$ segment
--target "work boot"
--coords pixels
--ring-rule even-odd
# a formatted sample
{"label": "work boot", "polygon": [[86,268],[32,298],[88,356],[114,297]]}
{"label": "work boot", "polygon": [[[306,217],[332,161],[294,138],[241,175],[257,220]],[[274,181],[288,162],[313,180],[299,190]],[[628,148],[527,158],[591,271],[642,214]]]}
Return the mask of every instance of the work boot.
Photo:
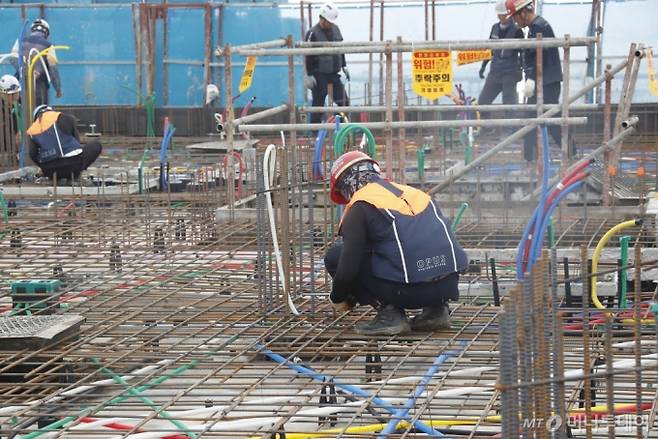
{"label": "work boot", "polygon": [[376,316],[372,321],[355,325],[355,331],[360,334],[365,335],[395,335],[409,332],[410,326],[403,309],[397,308],[392,305],[387,305],[379,310]]}
{"label": "work boot", "polygon": [[411,324],[411,329],[415,331],[423,331],[446,330],[450,328],[450,321],[449,308],[447,303],[435,306],[424,307],[421,313],[413,317]]}

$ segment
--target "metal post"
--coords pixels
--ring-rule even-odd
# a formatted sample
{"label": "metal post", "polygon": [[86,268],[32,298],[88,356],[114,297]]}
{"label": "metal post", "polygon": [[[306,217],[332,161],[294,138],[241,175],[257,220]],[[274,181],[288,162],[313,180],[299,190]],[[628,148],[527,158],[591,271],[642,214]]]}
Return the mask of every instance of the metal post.
{"label": "metal post", "polygon": [[[611,65],[607,64],[605,73],[606,77],[605,82],[605,103],[603,113],[603,143],[605,144],[609,141],[611,134],[611,86],[612,76],[610,73]],[[610,171],[610,154],[607,150],[604,155],[604,175],[602,188],[603,206],[609,206],[610,202],[610,193],[609,195],[612,175]]]}
{"label": "metal post", "polygon": [[[373,70],[373,54],[369,52],[368,59],[368,85],[367,101],[368,105],[372,105],[372,92]],[[374,0],[370,0],[370,7],[369,14],[370,12],[369,23],[369,42],[373,42],[374,36]]]}
{"label": "metal post", "polygon": [[[544,85],[543,76],[543,49],[537,47],[536,52],[536,77],[535,82],[536,90],[536,111],[537,117],[540,117],[543,112],[543,83]],[[547,171],[542,168],[543,162],[541,159],[543,146],[542,145],[542,133],[541,126],[538,124],[536,131],[537,140],[536,145],[536,150],[537,168],[542,169],[542,173]],[[542,34],[538,33],[536,37],[538,42],[542,40]],[[537,173],[537,185],[539,185],[539,173]]]}
{"label": "metal post", "polygon": [[[570,89],[570,48],[569,44],[570,34],[565,35],[565,40],[563,68],[564,75],[562,101],[562,113],[563,117],[568,117],[569,113],[569,104],[568,100]],[[564,170],[565,171],[570,162],[569,139],[569,128],[568,124],[563,124],[561,134],[561,152],[562,156],[561,167],[561,175]]]}
{"label": "metal post", "polygon": [[[380,53],[379,70],[379,82],[380,86],[379,91],[379,104],[382,105],[384,100],[384,91],[382,86],[384,81],[383,74],[383,53]],[[384,42],[384,1],[380,1],[380,42]]]}
{"label": "metal post", "polygon": [[[385,88],[386,101],[385,102],[387,110],[386,111],[386,122],[392,122],[392,53],[390,45],[387,45],[385,52],[386,65]],[[392,134],[392,130],[390,126],[385,127],[385,149],[386,171],[386,177],[389,179],[393,179],[393,155]]]}
{"label": "metal post", "polygon": [[226,45],[224,49],[225,79],[226,113],[225,127],[227,147],[227,162],[226,171],[227,195],[229,210],[229,221],[233,223],[235,215],[235,184],[234,177],[230,172],[233,168],[233,152],[234,146],[233,142],[234,120],[234,111],[232,95],[232,74],[231,51],[231,45]]}
{"label": "metal post", "polygon": [[[397,96],[398,118],[399,121],[405,121],[405,105],[406,97],[404,87],[403,58],[403,53],[399,52],[397,58]],[[405,128],[399,128],[398,131],[399,157],[399,183],[404,184],[406,179],[405,176],[406,152],[405,137],[406,135]],[[401,42],[402,41],[402,37],[398,36],[396,41]]]}

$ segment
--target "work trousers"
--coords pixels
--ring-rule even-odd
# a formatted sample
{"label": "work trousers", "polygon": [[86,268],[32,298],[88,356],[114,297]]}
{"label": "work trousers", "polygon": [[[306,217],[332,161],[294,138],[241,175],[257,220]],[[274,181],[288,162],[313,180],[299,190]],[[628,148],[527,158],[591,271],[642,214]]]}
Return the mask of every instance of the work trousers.
{"label": "work trousers", "polygon": [[[320,73],[316,73],[313,75],[316,80],[316,86],[311,90],[312,94],[312,106],[324,106],[326,98],[328,94],[328,85],[333,84],[333,101],[340,106],[345,106],[349,105],[349,97],[348,97],[344,86],[341,80],[341,76],[337,73],[330,74]],[[310,123],[318,123],[322,121],[323,117],[323,113],[310,113]]]}
{"label": "work trousers", "polygon": [[39,165],[46,177],[51,178],[55,172],[57,178],[77,179],[82,171],[87,169],[98,157],[102,151],[102,147],[99,141],[92,141],[82,147],[82,153],[75,156],[56,159]]}
{"label": "work trousers", "polygon": [[[351,289],[354,295],[353,301],[362,305],[370,305],[378,309],[389,304],[401,309],[417,309],[425,307],[442,305],[450,300],[457,300],[459,296],[458,284],[459,274],[455,273],[448,275],[442,279],[429,282],[407,284],[395,282],[377,277],[372,274],[370,258],[366,258],[362,263],[359,275]],[[336,273],[343,244],[338,243],[330,247],[325,255],[324,261],[327,272],[333,277]]]}
{"label": "work trousers", "polygon": [[[537,153],[537,134],[536,130],[533,130],[524,137],[524,157],[526,161],[535,161]],[[561,92],[561,81],[543,85],[543,102],[546,104],[558,104]],[[551,125],[546,127],[550,136],[557,145],[561,145],[561,129],[560,125]],[[537,100],[535,95],[528,99],[527,104],[536,104]],[[537,117],[536,111],[527,114],[528,119]]]}
{"label": "work trousers", "polygon": [[[477,101],[481,105],[490,105],[502,91],[502,100],[503,104],[518,104],[518,97],[516,89],[516,85],[518,81],[517,75],[500,76],[489,73]],[[482,119],[491,118],[491,115],[482,113]],[[507,112],[507,114],[514,114],[511,112]]]}
{"label": "work trousers", "polygon": [[47,80],[43,74],[42,77],[37,78],[35,82],[34,99],[35,99],[34,108],[38,106],[43,104],[48,105],[49,97],[48,93],[49,91],[49,84]]}

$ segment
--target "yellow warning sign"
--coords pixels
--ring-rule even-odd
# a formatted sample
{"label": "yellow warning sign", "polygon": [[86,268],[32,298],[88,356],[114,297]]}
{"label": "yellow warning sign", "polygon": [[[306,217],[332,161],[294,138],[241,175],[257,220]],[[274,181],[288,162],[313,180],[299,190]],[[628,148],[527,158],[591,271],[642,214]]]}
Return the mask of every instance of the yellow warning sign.
{"label": "yellow warning sign", "polygon": [[256,57],[250,55],[247,59],[244,71],[243,72],[239,87],[239,93],[243,93],[245,91],[251,86],[254,72],[255,71]]}
{"label": "yellow warning sign", "polygon": [[656,78],[656,73],[653,62],[653,56],[652,49],[649,49],[647,59],[648,76],[649,82],[649,89],[652,95],[658,96],[658,82]]}
{"label": "yellow warning sign", "polygon": [[412,53],[412,69],[413,89],[416,94],[431,100],[437,99],[442,96],[451,94],[452,84],[452,72],[451,55],[450,51],[432,50],[419,50]]}
{"label": "yellow warning sign", "polygon": [[479,62],[484,60],[488,60],[492,58],[492,50],[468,50],[466,51],[457,51],[457,65],[464,65]]}

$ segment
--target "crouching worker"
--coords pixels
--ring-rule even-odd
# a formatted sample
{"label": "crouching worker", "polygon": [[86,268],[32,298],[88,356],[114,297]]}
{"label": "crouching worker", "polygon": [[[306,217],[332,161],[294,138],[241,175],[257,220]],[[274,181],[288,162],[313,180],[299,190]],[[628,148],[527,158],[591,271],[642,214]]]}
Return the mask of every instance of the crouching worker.
{"label": "crouching worker", "polygon": [[39,105],[33,112],[33,123],[27,131],[29,138],[29,153],[31,158],[42,170],[46,177],[51,178],[56,173],[57,178],[77,179],[82,171],[87,169],[97,158],[103,149],[99,141],[88,142],[85,147],[81,145],[78,131],[73,116],[55,111],[47,105]]}
{"label": "crouching worker", "polygon": [[[357,304],[373,306],[378,312],[373,321],[355,326],[356,332],[365,335],[392,335],[404,333],[410,330],[427,331],[450,328],[448,301],[458,299],[458,274],[468,266],[467,256],[452,233],[449,220],[445,218],[429,195],[412,187],[389,182],[381,178],[378,163],[362,152],[352,151],[338,157],[331,170],[330,195],[334,203],[346,205],[339,229],[342,242],[330,247],[325,256],[325,267],[334,280],[330,297],[333,306],[340,312],[347,311]],[[423,309],[411,321],[407,320],[405,309]]]}

